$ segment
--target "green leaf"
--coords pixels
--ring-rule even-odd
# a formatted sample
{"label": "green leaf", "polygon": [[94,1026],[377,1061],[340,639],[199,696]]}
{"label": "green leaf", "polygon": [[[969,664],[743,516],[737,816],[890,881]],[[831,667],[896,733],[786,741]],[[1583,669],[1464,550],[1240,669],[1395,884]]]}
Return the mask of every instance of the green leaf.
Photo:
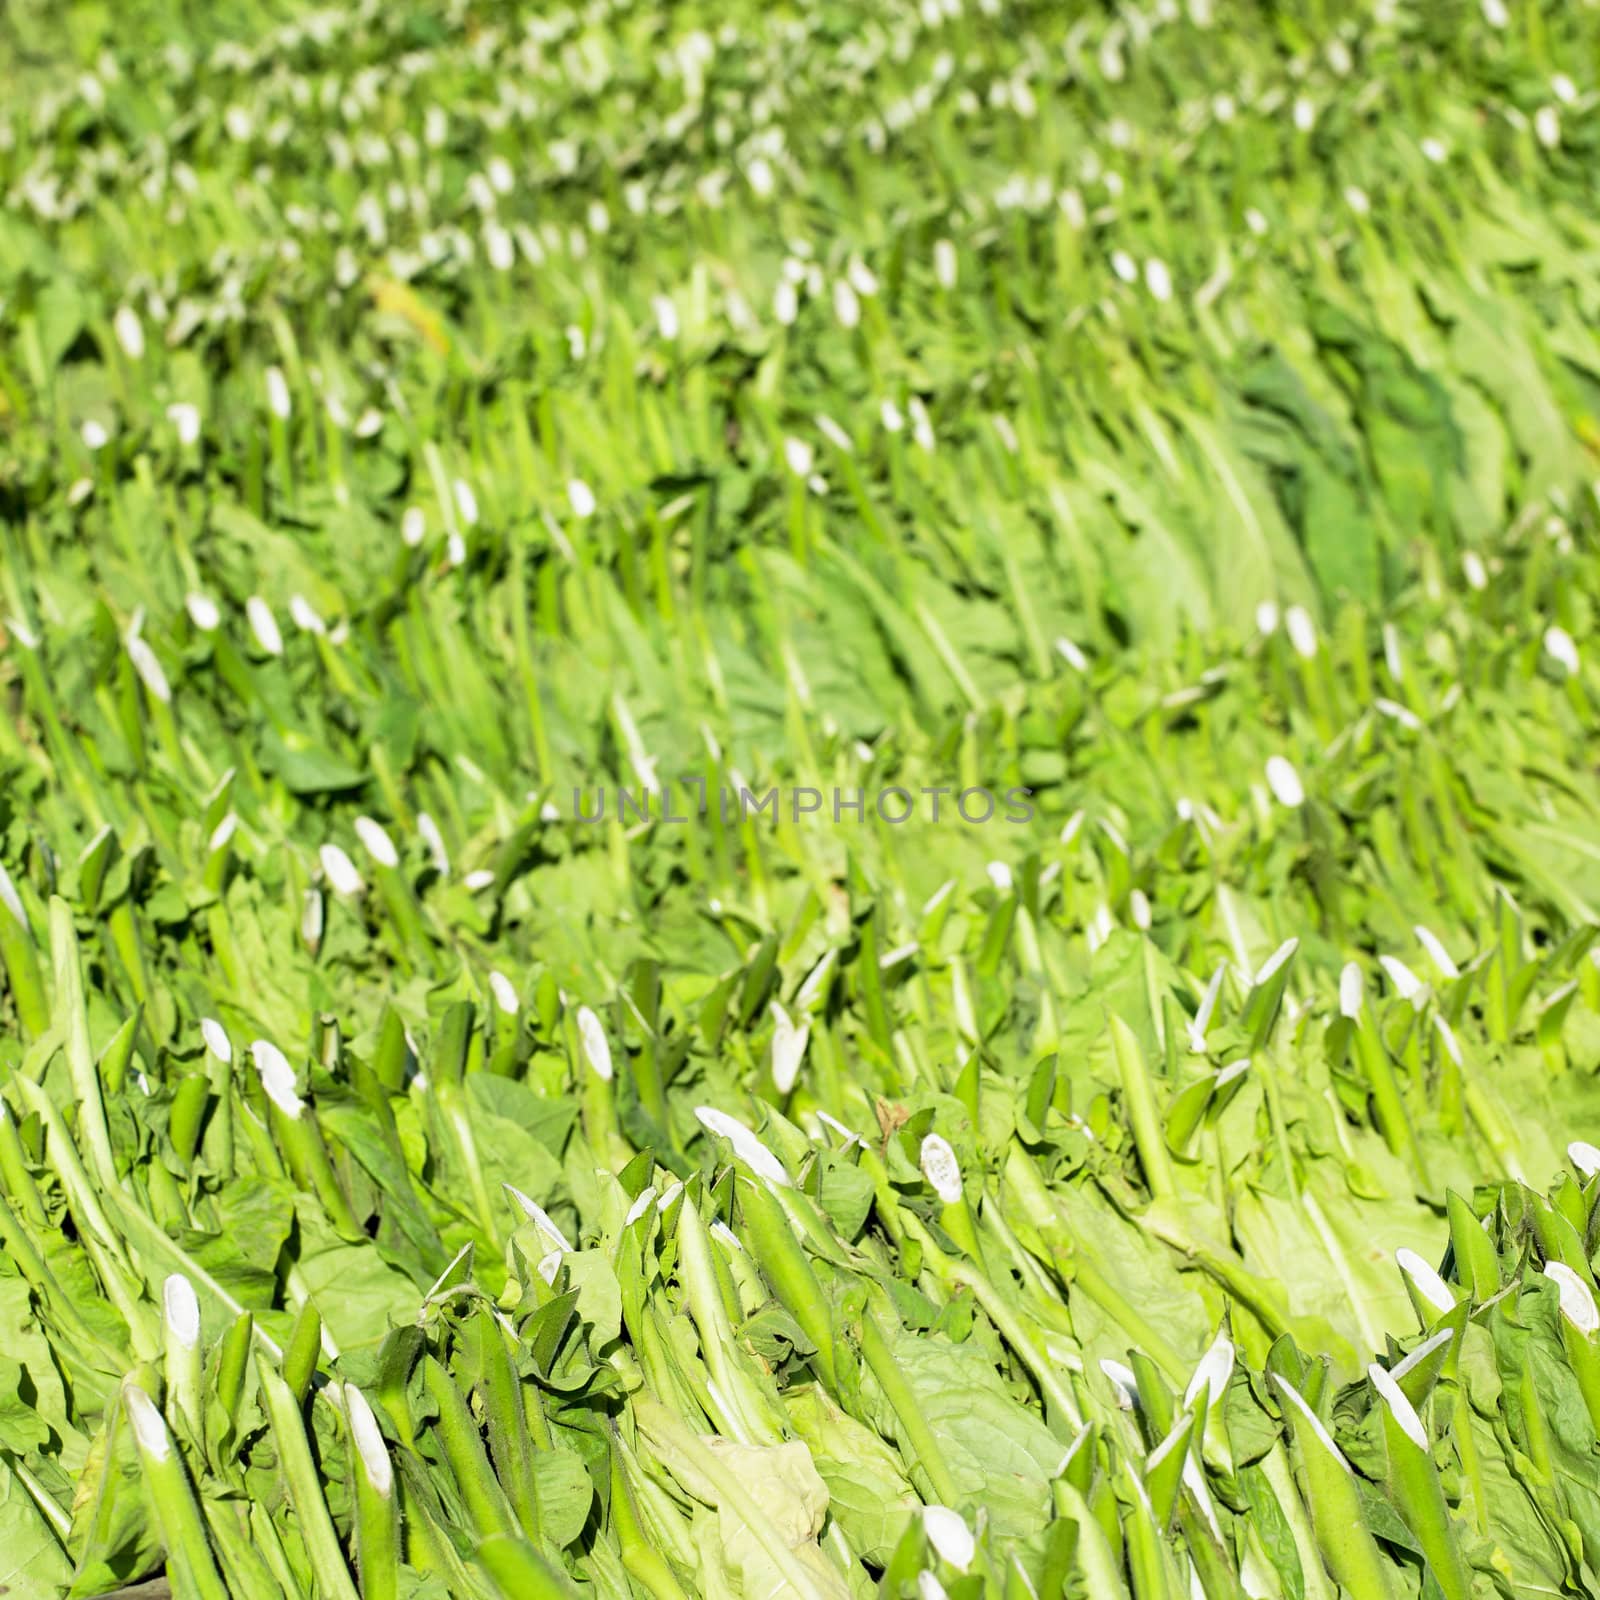
{"label": "green leaf", "polygon": [[281,733],[269,728],[262,735],[260,757],[264,769],[276,775],[293,794],[307,796],[347,792],[365,787],[370,777],[310,737],[292,731]]}
{"label": "green leaf", "polygon": [[921,1504],[893,1451],[875,1433],[843,1412],[822,1388],[811,1386],[791,1391],[784,1399],[790,1422],[809,1448],[813,1462],[828,1490],[829,1515],[838,1521],[856,1554],[875,1565],[884,1566]]}
{"label": "green leaf", "polygon": [[5,1461],[0,1458],[0,1594],[44,1598],[62,1593],[73,1574],[73,1566],[45,1517]]}
{"label": "green leaf", "polygon": [[[992,1526],[1001,1537],[1024,1538],[1044,1525],[1050,1484],[1065,1452],[1065,1446],[1053,1436],[1040,1419],[1010,1394],[985,1353],[974,1341],[956,1346],[942,1335],[900,1332],[890,1340],[890,1347],[969,1510],[985,1506]],[[893,1438],[896,1428],[893,1410],[876,1400],[873,1420],[880,1433]]]}
{"label": "green leaf", "polygon": [[581,1456],[574,1450],[559,1448],[533,1453],[532,1466],[538,1502],[541,1533],[558,1549],[575,1542],[583,1531],[594,1496],[594,1486]]}
{"label": "green leaf", "polygon": [[387,1265],[373,1245],[337,1245],[302,1256],[298,1263],[300,1275],[325,1324],[341,1351],[379,1345],[392,1326],[415,1318],[419,1305],[419,1292],[409,1278]]}

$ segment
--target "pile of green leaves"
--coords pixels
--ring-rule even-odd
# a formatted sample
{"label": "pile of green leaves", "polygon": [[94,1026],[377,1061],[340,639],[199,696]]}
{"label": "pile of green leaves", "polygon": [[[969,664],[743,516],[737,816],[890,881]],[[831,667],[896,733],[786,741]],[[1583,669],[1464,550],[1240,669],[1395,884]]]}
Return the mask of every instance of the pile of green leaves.
{"label": "pile of green leaves", "polygon": [[[146,1],[1,13],[0,347],[0,1592],[93,1597],[165,1570],[178,1596],[664,1600],[1473,1596],[1598,1592],[1600,1017],[1595,491],[1600,241],[1593,219],[1595,18],[1577,7],[1073,7],[417,6],[187,10]],[[1029,790],[1026,820],[964,821],[955,794]],[[918,797],[905,823],[872,804],[889,787]]]}

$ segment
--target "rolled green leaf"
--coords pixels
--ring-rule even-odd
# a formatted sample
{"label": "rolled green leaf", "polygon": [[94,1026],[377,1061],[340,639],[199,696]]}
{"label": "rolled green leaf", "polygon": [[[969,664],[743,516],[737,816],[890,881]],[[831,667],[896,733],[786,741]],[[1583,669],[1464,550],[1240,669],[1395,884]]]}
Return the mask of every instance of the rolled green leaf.
{"label": "rolled green leaf", "polygon": [[1389,1376],[1399,1385],[1413,1406],[1420,1406],[1449,1365],[1456,1342],[1465,1326],[1467,1302],[1462,1302],[1450,1320],[1450,1325],[1441,1326],[1390,1369]]}
{"label": "rolled green leaf", "polygon": [[1366,1524],[1353,1469],[1300,1392],[1278,1373],[1273,1373],[1303,1463],[1307,1500],[1318,1547],[1331,1572],[1355,1600],[1394,1600],[1397,1594],[1389,1570]]}
{"label": "rolled green leaf", "polygon": [[1126,1104],[1135,1144],[1146,1183],[1153,1195],[1160,1197],[1175,1193],[1176,1181],[1164,1138],[1148,1069],[1137,1037],[1121,1018],[1113,1016],[1109,1022],[1113,1055]]}
{"label": "rolled green leaf", "polygon": [[1419,1545],[1446,1600],[1471,1600],[1471,1580],[1448,1509],[1439,1475],[1431,1455],[1426,1430],[1411,1403],[1390,1372],[1375,1364],[1368,1367],[1368,1377],[1378,1395],[1383,1415],[1383,1429],[1389,1466],[1388,1483],[1390,1493]]}
{"label": "rolled green leaf", "polygon": [[362,1600],[394,1600],[397,1594],[400,1545],[398,1503],[392,1462],[371,1407],[359,1389],[347,1382],[341,1389],[349,1431],[351,1476],[355,1486],[354,1509],[356,1566]]}
{"label": "rolled green leaf", "polygon": [[745,1242],[777,1296],[816,1347],[818,1363],[824,1382],[831,1387],[836,1383],[832,1317],[817,1277],[781,1206],[763,1180],[740,1175],[735,1188],[739,1198],[741,1228]]}
{"label": "rolled green leaf", "polygon": [[1454,1312],[1456,1300],[1449,1287],[1434,1269],[1412,1250],[1403,1248],[1396,1252],[1395,1260],[1423,1332],[1428,1332],[1440,1318]]}
{"label": "rolled green leaf", "polygon": [[1170,1528],[1177,1506],[1196,1422],[1195,1414],[1185,1413],[1177,1419],[1172,1428],[1150,1454],[1145,1465],[1144,1485],[1157,1525],[1163,1529]]}
{"label": "rolled green leaf", "polygon": [[591,1008],[581,1005],[576,1011],[574,1023],[579,1045],[574,1070],[578,1083],[584,1128],[591,1145],[598,1151],[625,1156],[627,1148],[618,1128],[613,1077],[614,1072],[611,1048],[600,1020]]}
{"label": "rolled green leaf", "polygon": [[424,1382],[428,1394],[439,1413],[435,1426],[443,1452],[460,1490],[463,1502],[480,1539],[497,1533],[516,1534],[516,1521],[499,1482],[492,1470],[478,1428],[465,1399],[450,1373],[432,1356],[423,1357]]}
{"label": "rolled green leaf", "polygon": [[689,1600],[688,1596],[645,1526],[636,1501],[629,1454],[613,1426],[611,1465],[611,1505],[624,1568],[656,1600]]}
{"label": "rolled green leaf", "polygon": [[56,993],[53,1016],[62,1036],[77,1103],[80,1133],[88,1155],[88,1164],[100,1183],[115,1187],[119,1181],[111,1145],[102,1092],[91,1043],[77,935],[70,908],[60,897],[51,897],[50,923]]}
{"label": "rolled green leaf", "polygon": [[297,1403],[302,1402],[310,1389],[322,1351],[323,1321],[313,1301],[307,1298],[301,1304],[284,1351],[281,1368],[283,1379]]}
{"label": "rolled green leaf", "polygon": [[1136,1475],[1132,1463],[1124,1459],[1121,1465],[1132,1506],[1124,1524],[1127,1558],[1134,1600],[1178,1600],[1169,1569],[1171,1560],[1164,1545],[1156,1514],[1145,1488]]}
{"label": "rolled green leaf", "polygon": [[210,1018],[202,1018],[200,1025],[207,1052],[207,1076],[215,1103],[215,1113],[206,1130],[207,1153],[214,1151],[214,1161],[224,1181],[231,1179],[235,1172],[233,1081],[233,1046],[221,1024]]}
{"label": "rolled green leaf", "polygon": [[560,1571],[525,1540],[513,1534],[497,1534],[480,1541],[475,1559],[488,1575],[496,1593],[504,1600],[573,1600],[578,1591]]}
{"label": "rolled green leaf", "polygon": [[186,1171],[197,1151],[211,1094],[210,1084],[203,1074],[193,1074],[181,1080],[174,1096],[169,1124],[174,1149]]}
{"label": "rolled green leaf", "polygon": [[965,1254],[981,1266],[982,1256],[975,1222],[968,1204],[959,1163],[950,1144],[938,1134],[929,1133],[922,1141],[919,1153],[919,1165],[925,1180],[934,1191],[942,1205],[941,1222],[947,1232]]}
{"label": "rolled green leaf", "polygon": [[1559,1287],[1562,1336],[1570,1367],[1578,1381],[1597,1441],[1600,1441],[1600,1338],[1600,1311],[1589,1285],[1569,1266],[1561,1262],[1548,1262],[1542,1272]]}
{"label": "rolled green leaf", "polygon": [[165,1378],[169,1411],[176,1418],[181,1415],[196,1442],[204,1441],[204,1411],[201,1378],[201,1311],[193,1286],[180,1272],[168,1276],[163,1287],[163,1320],[165,1340]]}
{"label": "rolled green leaf", "polygon": [[[1250,1041],[1251,1051],[1258,1051],[1264,1046],[1278,1015],[1299,944],[1298,938],[1290,938],[1278,947],[1255,976],[1245,1000],[1241,1024]],[[1275,756],[1268,761],[1269,782],[1274,769],[1273,763],[1284,759]],[[1292,781],[1297,789],[1300,781],[1296,774]]]}
{"label": "rolled green leaf", "polygon": [[320,1476],[310,1449],[298,1401],[286,1383],[264,1358],[259,1356],[255,1367],[279,1460],[279,1471],[298,1519],[301,1536],[316,1571],[318,1584],[329,1600],[359,1600],[322,1489]]}
{"label": "rolled green leaf", "polygon": [[861,1354],[894,1412],[903,1435],[938,1499],[946,1503],[957,1502],[961,1496],[933,1434],[921,1412],[912,1389],[895,1360],[889,1345],[878,1325],[873,1307],[869,1303],[861,1315]]}
{"label": "rolled green leaf", "polygon": [[46,1225],[46,1214],[10,1109],[4,1099],[0,1097],[0,1184],[30,1225],[39,1229]]}
{"label": "rolled green leaf", "polygon": [[353,1241],[366,1238],[335,1173],[313,1113],[297,1091],[294,1072],[281,1051],[267,1040],[256,1040],[251,1049],[266,1097],[274,1132],[289,1169],[303,1186],[315,1193],[326,1208],[330,1219],[344,1237]]}
{"label": "rolled green leaf", "polygon": [[229,1600],[228,1592],[219,1574],[203,1520],[189,1480],[161,1414],[144,1390],[131,1380],[123,1385],[122,1402],[133,1433],[145,1480],[172,1568],[175,1594],[192,1595],[198,1600]]}
{"label": "rolled green leaf", "polygon": [[1457,1267],[1457,1275],[1470,1290],[1474,1300],[1481,1302],[1491,1298],[1501,1287],[1499,1262],[1494,1248],[1471,1206],[1453,1191],[1447,1191],[1446,1200],[1450,1231]]}
{"label": "rolled green leaf", "polygon": [[497,1313],[487,1305],[480,1305],[475,1316],[479,1368],[482,1375],[481,1397],[486,1420],[490,1452],[497,1475],[525,1535],[537,1543],[541,1537],[537,1487],[532,1458],[532,1444],[521,1384],[513,1365]]}
{"label": "rolled green leaf", "polygon": [[739,1345],[718,1287],[708,1233],[695,1205],[687,1200],[680,1211],[677,1235],[680,1253],[679,1271],[691,1315],[699,1332],[701,1353],[709,1371],[718,1405],[733,1412],[729,1419],[741,1439],[774,1444],[783,1438],[783,1419],[769,1403],[746,1364],[748,1358]]}
{"label": "rolled green leaf", "polygon": [[215,1382],[217,1398],[232,1428],[237,1426],[239,1407],[243,1394],[254,1337],[254,1318],[248,1310],[240,1313],[225,1336],[218,1352]]}
{"label": "rolled green leaf", "polygon": [[51,1026],[52,1013],[34,940],[21,899],[4,865],[0,862],[0,961],[10,985],[19,1020],[28,1038],[41,1038]]}
{"label": "rolled green leaf", "polygon": [[409,882],[400,866],[399,853],[387,831],[371,817],[360,816],[355,819],[354,828],[374,866],[378,889],[400,935],[402,946],[410,960],[419,960],[427,953],[430,943],[423,916]]}

